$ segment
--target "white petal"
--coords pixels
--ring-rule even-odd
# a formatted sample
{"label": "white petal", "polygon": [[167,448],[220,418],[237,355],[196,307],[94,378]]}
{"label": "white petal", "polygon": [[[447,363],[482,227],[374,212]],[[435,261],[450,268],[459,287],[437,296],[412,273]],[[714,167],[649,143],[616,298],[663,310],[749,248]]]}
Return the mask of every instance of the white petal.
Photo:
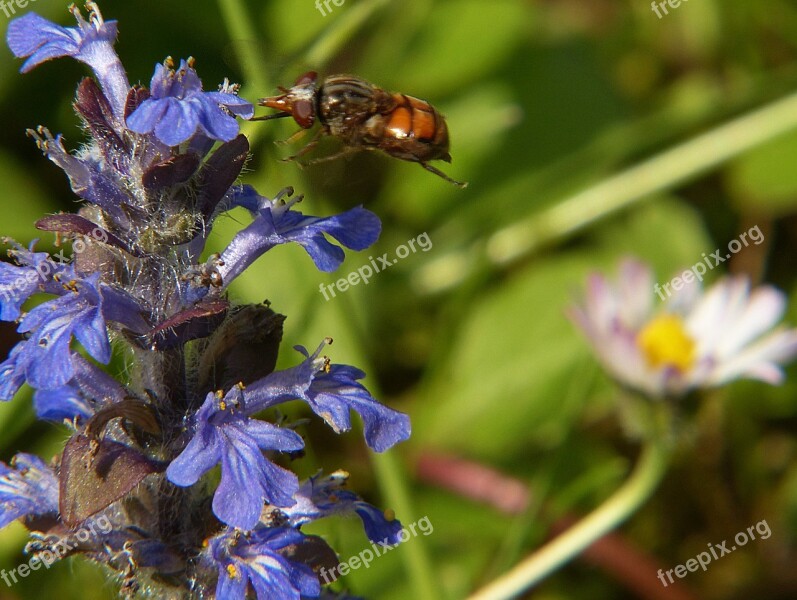
{"label": "white petal", "polygon": [[585,312],[588,320],[593,323],[594,327],[599,331],[607,331],[617,312],[617,302],[612,289],[607,280],[603,277],[599,275],[591,275],[588,281],[588,287],[587,296],[585,304]]}
{"label": "white petal", "polygon": [[724,356],[732,356],[760,335],[774,327],[782,318],[786,305],[786,299],[783,293],[773,287],[767,286],[758,288],[753,291],[744,310],[733,323],[728,323],[727,333],[723,337],[721,351]]}
{"label": "white petal", "polygon": [[698,351],[699,355],[714,354],[722,347],[724,337],[728,332],[728,328],[733,326],[746,305],[746,301],[749,293],[749,282],[742,278],[722,280],[710,288],[687,317],[686,324],[687,329],[698,343]]}
{"label": "white petal", "polygon": [[654,295],[652,271],[644,264],[634,259],[626,259],[621,264],[618,284],[619,302],[621,309],[623,322],[632,328],[639,328],[648,320],[653,309]]}
{"label": "white petal", "polygon": [[788,361],[797,354],[797,329],[776,331],[767,336],[730,359],[719,364],[711,377],[711,385],[718,385],[742,376],[758,378],[771,383],[780,383],[780,369],[776,364]]}

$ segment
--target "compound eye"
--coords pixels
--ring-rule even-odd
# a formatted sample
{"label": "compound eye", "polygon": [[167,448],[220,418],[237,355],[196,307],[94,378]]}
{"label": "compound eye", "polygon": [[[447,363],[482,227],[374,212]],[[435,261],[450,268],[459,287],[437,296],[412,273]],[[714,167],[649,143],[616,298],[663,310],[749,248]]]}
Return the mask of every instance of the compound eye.
{"label": "compound eye", "polygon": [[314,84],[317,80],[317,76],[318,78],[317,72],[313,71],[309,71],[298,78],[295,83],[296,86],[304,85],[309,84]]}
{"label": "compound eye", "polygon": [[293,103],[292,114],[298,125],[305,129],[311,128],[315,121],[315,115],[313,102],[309,100],[299,100]]}

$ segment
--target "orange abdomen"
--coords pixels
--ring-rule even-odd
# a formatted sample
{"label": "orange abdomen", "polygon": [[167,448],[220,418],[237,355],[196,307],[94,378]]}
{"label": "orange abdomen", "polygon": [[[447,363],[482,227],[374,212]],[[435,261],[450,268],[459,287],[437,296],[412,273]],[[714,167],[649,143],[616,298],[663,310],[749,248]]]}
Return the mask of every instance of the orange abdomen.
{"label": "orange abdomen", "polygon": [[384,134],[399,140],[409,139],[447,147],[448,141],[447,128],[441,115],[428,103],[417,98],[398,93],[392,95],[396,105],[389,115]]}

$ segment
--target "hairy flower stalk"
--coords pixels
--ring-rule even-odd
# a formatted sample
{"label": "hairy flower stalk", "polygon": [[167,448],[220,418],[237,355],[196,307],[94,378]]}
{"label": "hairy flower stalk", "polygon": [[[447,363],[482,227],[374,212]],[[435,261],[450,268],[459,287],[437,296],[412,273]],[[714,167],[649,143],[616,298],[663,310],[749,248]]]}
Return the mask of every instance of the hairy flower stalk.
{"label": "hairy flower stalk", "polygon": [[[123,594],[159,597],[241,599],[253,592],[260,599],[339,598],[321,586],[317,571],[337,565],[336,553],[320,538],[304,534],[300,527],[314,520],[346,512],[358,514],[371,541],[397,544],[402,525],[346,489],[344,471],[301,482],[284,464],[305,446],[290,424],[269,422],[257,416],[282,403],[300,399],[337,432],[350,430],[352,409],[363,418],[366,443],[379,453],[410,437],[409,418],[378,403],[359,381],[366,375],[354,367],[332,363],[322,353],[329,339],[310,352],[299,346],[296,367],[274,371],[284,317],[265,305],[234,306],[227,298],[228,285],[271,247],[290,242],[301,244],[320,271],[334,271],[345,257],[339,245],[359,251],[375,243],[380,231],[379,218],[361,207],[327,218],[300,214],[291,188],[269,199],[237,181],[250,148],[235,119],[252,117],[253,109],[227,81],[216,91],[204,91],[191,59],[157,65],[149,87],[131,86],[115,50],[116,22],[104,20],[94,2],[88,2],[88,20],[73,6],[77,27],[65,28],[31,13],[10,22],[6,39],[14,55],[26,58],[23,73],[53,58],[71,57],[88,65],[95,75],[80,82],[74,105],[90,139],[78,152],[68,152],[61,137],[42,127],[29,132],[45,155],[66,173],[73,191],[86,203],[76,214],[48,215],[35,224],[73,246],[71,263],[8,240],[14,264],[0,262],[0,319],[17,322],[24,337],[0,366],[0,398],[10,400],[25,382],[32,387],[38,417],[65,424],[73,430],[62,454],[49,462],[21,453],[8,465],[0,464],[0,526],[21,518],[33,534],[27,550],[47,558],[63,547],[105,565],[119,576]],[[217,217],[237,206],[250,211],[252,219],[220,254],[205,256],[205,244]],[[113,344],[128,363],[125,380],[117,380],[99,366],[110,363]],[[76,544],[66,544],[82,527],[100,519],[109,525]],[[36,294],[47,294],[47,300],[26,313],[23,305]]]}

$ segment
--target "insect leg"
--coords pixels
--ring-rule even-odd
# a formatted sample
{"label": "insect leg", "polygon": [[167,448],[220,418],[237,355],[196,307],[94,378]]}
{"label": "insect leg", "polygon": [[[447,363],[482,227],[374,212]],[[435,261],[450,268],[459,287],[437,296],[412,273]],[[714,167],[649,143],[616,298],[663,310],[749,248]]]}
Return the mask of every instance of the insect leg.
{"label": "insect leg", "polygon": [[300,129],[292,134],[287,138],[283,140],[276,140],[274,143],[278,145],[287,145],[293,143],[302,139],[309,131],[308,129]]}
{"label": "insect leg", "polygon": [[[311,140],[301,149],[295,154],[286,158],[282,159],[282,162],[287,162],[292,161],[312,151],[318,145],[320,136],[324,133],[324,129],[318,129]],[[297,135],[296,133],[286,140],[286,143]],[[304,134],[307,130],[302,129],[300,132]],[[296,163],[302,166],[301,163]]]}
{"label": "insect leg", "polygon": [[329,162],[356,152],[361,149],[357,147],[348,146],[344,146],[342,150],[331,155],[315,159],[313,159],[302,164],[303,167],[315,165],[321,163]]}
{"label": "insect leg", "polygon": [[469,182],[459,182],[449,177],[441,171],[435,167],[424,162],[419,162],[420,165],[425,169],[462,189],[466,188]]}

